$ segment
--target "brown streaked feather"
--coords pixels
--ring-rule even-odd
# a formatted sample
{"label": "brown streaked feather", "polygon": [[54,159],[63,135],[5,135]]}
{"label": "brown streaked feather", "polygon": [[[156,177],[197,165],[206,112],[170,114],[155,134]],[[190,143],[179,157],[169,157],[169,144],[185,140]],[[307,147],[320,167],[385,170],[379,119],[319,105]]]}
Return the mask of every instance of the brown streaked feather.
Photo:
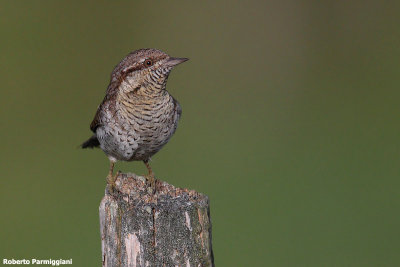
{"label": "brown streaked feather", "polygon": [[107,94],[117,90],[119,86],[129,73],[135,71],[144,69],[146,66],[138,62],[138,60],[141,56],[143,52],[150,53],[149,57],[154,61],[157,61],[167,57],[167,54],[160,54],[161,51],[154,49],[139,49],[129,54],[117,65],[115,67],[111,74],[111,79],[110,84],[107,90]]}
{"label": "brown streaked feather", "polygon": [[100,126],[100,116],[101,108],[103,104],[103,102],[98,108],[93,120],[92,121],[90,125],[90,128],[92,132],[96,133],[96,129]]}
{"label": "brown streaked feather", "polygon": [[[116,84],[115,82],[111,82],[107,90],[110,90],[111,93],[106,95],[102,102],[98,107],[95,115],[93,120],[90,125],[90,129],[95,133],[97,128],[101,125],[101,113],[105,104],[111,101],[114,101],[116,97],[117,92],[117,88],[114,89],[110,87],[114,87]],[[114,105],[110,105],[110,109],[112,109],[116,106]]]}
{"label": "brown streaked feather", "polygon": [[[101,124],[101,113],[103,105],[108,102],[116,99],[117,92],[120,85],[125,79],[127,75],[131,72],[139,70],[146,68],[143,64],[132,64],[137,61],[137,57],[144,51],[149,49],[141,49],[131,53],[120,62],[114,69],[111,75],[110,83],[106,91],[106,95],[104,99],[98,108],[93,120],[90,125],[90,129],[94,132],[96,132],[96,130]],[[159,60],[163,58],[167,57],[167,55],[159,55],[157,56],[149,56],[154,60]],[[156,52],[158,51],[154,49],[150,49]],[[140,88],[135,88],[134,93],[136,90]],[[114,107],[110,104],[110,108]]]}

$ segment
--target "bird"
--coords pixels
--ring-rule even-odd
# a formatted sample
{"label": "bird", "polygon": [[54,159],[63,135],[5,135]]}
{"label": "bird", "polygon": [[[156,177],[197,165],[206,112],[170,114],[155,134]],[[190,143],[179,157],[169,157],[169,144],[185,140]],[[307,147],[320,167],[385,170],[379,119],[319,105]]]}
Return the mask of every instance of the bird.
{"label": "bird", "polygon": [[179,103],[166,89],[167,80],[172,69],[189,59],[172,57],[157,49],[148,48],[136,50],[130,53],[113,69],[105,97],[98,107],[93,120],[90,125],[93,135],[80,146],[84,148],[100,148],[106,155],[110,162],[109,172],[107,178],[107,183],[114,187],[119,171],[113,176],[114,165],[118,161],[143,161],[149,171],[145,177],[154,193],[155,187],[155,177],[149,162],[152,156],[158,152],[170,139],[176,130],[182,113],[182,109]]}

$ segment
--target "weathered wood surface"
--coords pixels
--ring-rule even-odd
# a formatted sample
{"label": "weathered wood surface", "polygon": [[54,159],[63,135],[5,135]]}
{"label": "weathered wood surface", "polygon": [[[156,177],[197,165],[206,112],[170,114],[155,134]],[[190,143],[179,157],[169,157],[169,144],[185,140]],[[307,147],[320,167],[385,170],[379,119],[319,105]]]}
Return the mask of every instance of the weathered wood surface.
{"label": "weathered wood surface", "polygon": [[148,193],[145,178],[134,174],[120,174],[116,182],[116,188],[112,193],[108,186],[99,207],[102,248],[102,261],[104,267],[115,267],[120,266],[127,267],[150,266],[191,266],[195,267],[204,266],[214,266],[214,262],[211,241],[211,223],[208,197],[191,190],[177,188],[162,181],[156,181],[156,191],[154,195]]}

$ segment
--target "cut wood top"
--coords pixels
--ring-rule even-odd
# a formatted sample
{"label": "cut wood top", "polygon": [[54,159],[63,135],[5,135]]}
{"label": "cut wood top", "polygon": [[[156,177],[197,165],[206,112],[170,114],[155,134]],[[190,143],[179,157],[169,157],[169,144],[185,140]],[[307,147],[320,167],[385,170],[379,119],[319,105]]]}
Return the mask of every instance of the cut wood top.
{"label": "cut wood top", "polygon": [[185,203],[189,205],[195,204],[204,207],[208,206],[208,197],[205,195],[189,189],[179,188],[160,180],[156,180],[155,188],[156,188],[154,195],[151,193],[145,177],[137,175],[133,173],[120,173],[116,180],[116,186],[112,192],[109,185],[106,188],[106,194],[114,197],[115,198],[122,199],[129,203],[136,202],[152,203],[156,204],[161,201],[161,202],[178,201],[181,205]]}

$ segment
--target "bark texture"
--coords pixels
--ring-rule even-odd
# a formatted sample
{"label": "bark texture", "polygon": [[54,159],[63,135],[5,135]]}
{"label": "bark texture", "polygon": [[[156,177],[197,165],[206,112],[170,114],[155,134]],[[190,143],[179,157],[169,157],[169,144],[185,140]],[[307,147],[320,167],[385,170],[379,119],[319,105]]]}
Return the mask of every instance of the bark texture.
{"label": "bark texture", "polygon": [[112,192],[107,185],[105,195],[100,204],[99,210],[100,216],[100,228],[102,244],[102,262],[104,267],[115,267],[120,266],[127,267],[150,266],[196,266],[214,266],[214,262],[211,241],[211,223],[208,197],[191,190],[178,188],[161,181],[156,181],[156,191],[154,195],[148,193],[145,178],[134,174],[120,174],[116,182],[116,188]]}

